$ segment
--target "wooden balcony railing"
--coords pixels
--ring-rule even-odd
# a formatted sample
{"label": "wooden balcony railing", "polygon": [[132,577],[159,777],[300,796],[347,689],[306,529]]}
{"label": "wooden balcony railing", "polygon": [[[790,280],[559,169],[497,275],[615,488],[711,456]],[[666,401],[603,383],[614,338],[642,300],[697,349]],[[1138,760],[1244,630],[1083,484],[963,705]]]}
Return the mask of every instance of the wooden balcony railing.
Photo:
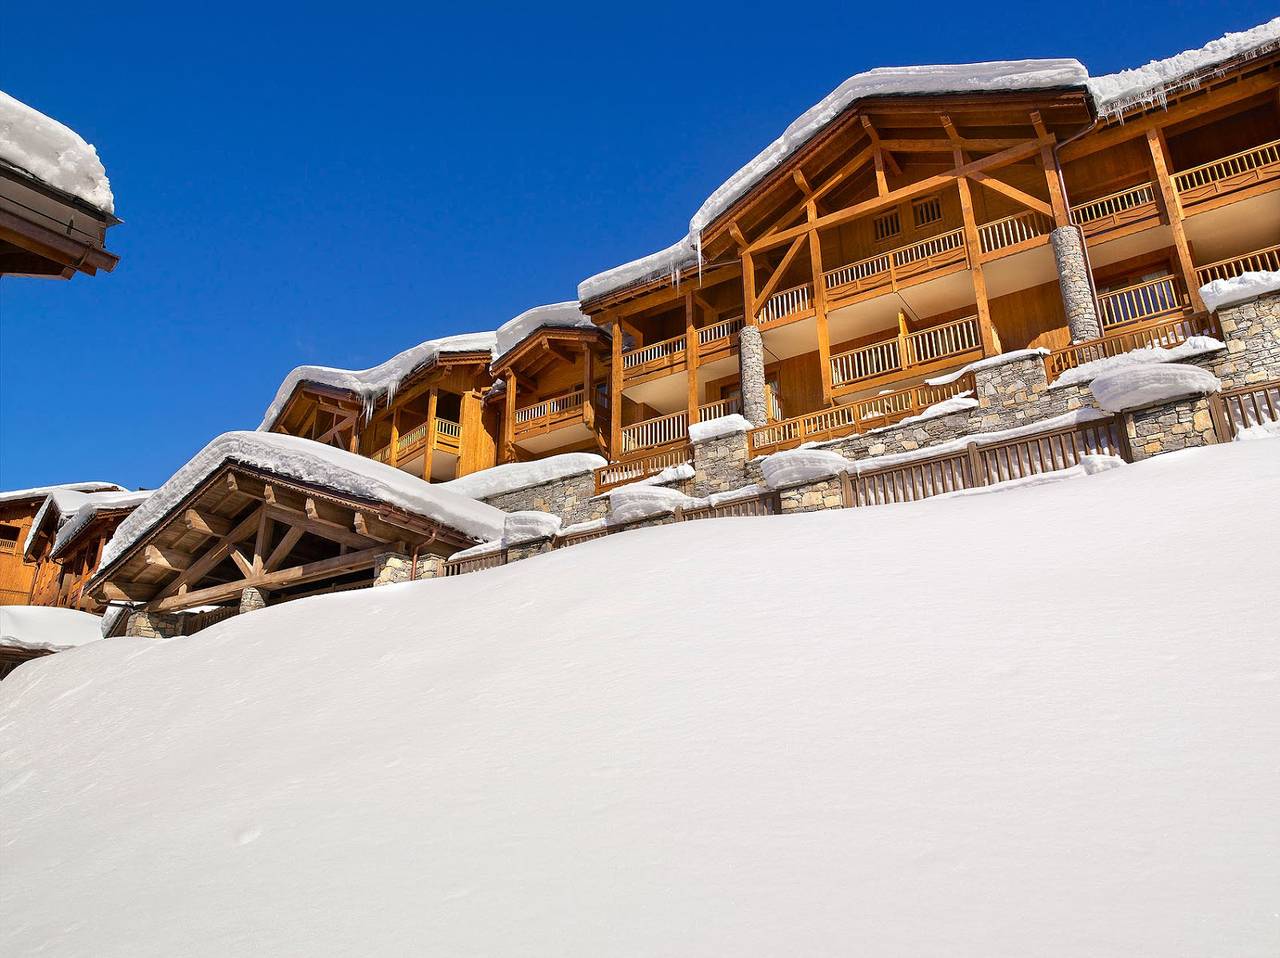
{"label": "wooden balcony railing", "polygon": [[948,232],[890,251],[832,269],[824,273],[824,281],[827,290],[845,296],[904,280],[933,270],[968,262],[963,229]]}
{"label": "wooden balcony railing", "polygon": [[673,357],[682,356],[685,350],[685,336],[682,335],[637,348],[624,352],[622,357],[624,370],[629,370]]}
{"label": "wooden balcony railing", "polygon": [[1280,140],[1274,140],[1253,148],[1172,174],[1173,184],[1184,204],[1191,204],[1238,190],[1280,176]]}
{"label": "wooden balcony railing", "polygon": [[766,325],[790,315],[806,311],[812,307],[812,284],[806,283],[801,285],[774,293],[767,299],[758,312],[757,319],[759,324]]}
{"label": "wooden balcony railing", "polygon": [[[624,426],[622,432],[624,454],[684,440],[688,433],[688,420],[687,411],[682,411]],[[699,407],[699,421],[705,421],[740,412],[741,404],[739,399],[733,398],[704,404]]]}
{"label": "wooden balcony railing", "polygon": [[1044,358],[1048,380],[1052,382],[1068,370],[1093,361],[1123,354],[1139,348],[1153,347],[1170,348],[1179,345],[1192,336],[1205,336],[1220,337],[1222,333],[1215,318],[1211,314],[1200,313],[1126,328],[1097,339],[1075,344],[1055,351]]}
{"label": "wooden balcony railing", "polygon": [[1013,246],[1026,241],[1047,235],[1053,228],[1052,219],[1034,210],[1027,210],[980,226],[978,231],[982,253],[990,253]]}
{"label": "wooden balcony railing", "polygon": [[507,550],[499,549],[494,551],[467,558],[446,560],[444,564],[446,577],[454,576],[498,567],[507,564],[508,558]]}
{"label": "wooden balcony railing", "polygon": [[1280,378],[1227,390],[1210,397],[1210,405],[1216,433],[1220,441],[1227,442],[1233,440],[1241,430],[1260,425],[1280,422]]}
{"label": "wooden balcony railing", "polygon": [[857,402],[838,406],[756,428],[748,434],[749,456],[764,455],[810,442],[832,439],[894,424],[910,416],[919,414],[932,405],[975,388],[974,376],[970,373],[942,386],[920,385],[882,394]]}
{"label": "wooden balcony railing", "polygon": [[[435,448],[445,452],[457,453],[460,448],[460,424],[447,420],[436,418],[436,429]],[[425,422],[399,436],[396,445],[397,461],[413,454],[426,442],[429,430],[429,423]],[[390,461],[391,446],[388,444],[372,454],[371,458],[377,461],[386,463]]]}
{"label": "wooden balcony railing", "polygon": [[517,409],[515,415],[515,424],[519,426],[538,420],[552,417],[567,412],[579,409],[584,404],[584,392],[580,389],[571,392],[547,399],[537,403]]}
{"label": "wooden balcony railing", "polygon": [[725,340],[731,342],[743,326],[745,321],[743,316],[737,316],[697,330],[700,350],[720,347]]}
{"label": "wooden balcony railing", "polygon": [[1182,310],[1185,304],[1176,277],[1168,275],[1099,295],[1098,300],[1100,321],[1104,331],[1123,324],[1153,318]]}
{"label": "wooden balcony railing", "polygon": [[648,478],[661,472],[666,468],[692,462],[692,448],[687,445],[665,449],[629,457],[612,464],[596,469],[594,475],[597,494],[618,486]]}
{"label": "wooden balcony railing", "polygon": [[1149,181],[1118,192],[1101,197],[1073,206],[1070,211],[1072,222],[1082,227],[1086,235],[1092,236],[1154,215],[1158,212],[1154,185]]}
{"label": "wooden balcony railing", "polygon": [[1196,269],[1197,281],[1202,286],[1212,281],[1237,277],[1247,272],[1280,271],[1280,244],[1230,259],[1222,260]]}
{"label": "wooden balcony railing", "polygon": [[981,337],[976,317],[970,317],[872,344],[831,357],[832,385],[838,387],[924,364],[939,361],[981,348]]}
{"label": "wooden balcony railing", "polygon": [[704,404],[699,407],[699,420],[703,422],[742,412],[741,411],[741,401],[737,398],[731,398],[710,403]]}

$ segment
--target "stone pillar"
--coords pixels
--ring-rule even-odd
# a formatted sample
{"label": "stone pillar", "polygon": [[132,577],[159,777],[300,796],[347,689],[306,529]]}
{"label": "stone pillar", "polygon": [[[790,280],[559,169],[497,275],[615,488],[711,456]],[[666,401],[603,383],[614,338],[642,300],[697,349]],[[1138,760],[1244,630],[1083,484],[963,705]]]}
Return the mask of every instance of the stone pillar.
{"label": "stone pillar", "polygon": [[266,607],[267,604],[265,595],[262,591],[254,587],[246,587],[241,594],[239,608],[239,614],[258,610]]}
{"label": "stone pillar", "polygon": [[415,578],[420,579],[441,578],[445,576],[445,558],[434,554],[422,554],[418,556]]}
{"label": "stone pillar", "polygon": [[767,408],[765,394],[764,350],[759,329],[753,325],[744,325],[739,334],[740,379],[743,411],[742,415],[756,427],[765,425],[767,421]]}
{"label": "stone pillar", "polygon": [[376,556],[374,564],[374,587],[405,582],[411,580],[412,566],[412,560],[409,556],[399,553],[390,552]]}
{"label": "stone pillar", "polygon": [[152,638],[168,638],[182,635],[182,616],[178,614],[140,611],[130,612],[125,631],[125,636]]}
{"label": "stone pillar", "polygon": [[1085,253],[1083,235],[1077,226],[1062,226],[1053,230],[1050,235],[1064,308],[1073,343],[1097,338],[1102,335]]}
{"label": "stone pillar", "polygon": [[737,489],[750,483],[747,477],[748,446],[745,432],[737,431],[692,444],[695,474],[691,494],[698,497]]}

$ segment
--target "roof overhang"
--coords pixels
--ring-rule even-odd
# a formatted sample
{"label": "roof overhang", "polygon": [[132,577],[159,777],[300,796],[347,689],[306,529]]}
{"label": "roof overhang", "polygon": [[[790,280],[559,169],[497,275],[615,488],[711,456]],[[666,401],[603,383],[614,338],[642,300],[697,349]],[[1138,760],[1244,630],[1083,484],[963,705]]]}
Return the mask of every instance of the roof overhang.
{"label": "roof overhang", "polygon": [[112,271],[120,257],[105,248],[106,230],[120,222],[115,216],[33,178],[0,161],[0,275],[18,275],[69,278],[77,272],[93,275],[99,270]]}

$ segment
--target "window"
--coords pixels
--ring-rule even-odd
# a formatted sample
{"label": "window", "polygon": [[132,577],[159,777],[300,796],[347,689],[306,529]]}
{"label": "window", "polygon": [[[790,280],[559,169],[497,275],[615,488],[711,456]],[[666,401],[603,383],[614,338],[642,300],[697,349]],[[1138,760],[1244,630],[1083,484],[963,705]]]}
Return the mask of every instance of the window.
{"label": "window", "polygon": [[875,241],[880,242],[900,235],[901,229],[898,211],[894,209],[878,216],[873,220]]}
{"label": "window", "polygon": [[14,554],[17,550],[17,543],[19,532],[19,528],[15,526],[4,524],[0,524],[0,554]]}
{"label": "window", "polygon": [[941,196],[934,195],[913,201],[912,206],[914,227],[919,228],[942,220]]}

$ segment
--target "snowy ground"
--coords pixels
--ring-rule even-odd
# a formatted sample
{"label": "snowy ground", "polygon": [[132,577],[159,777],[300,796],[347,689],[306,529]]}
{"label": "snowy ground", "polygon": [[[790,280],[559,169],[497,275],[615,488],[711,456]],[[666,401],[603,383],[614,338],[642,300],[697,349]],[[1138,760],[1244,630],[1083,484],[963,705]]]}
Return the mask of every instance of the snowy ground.
{"label": "snowy ground", "polygon": [[1273,956],[1280,953],[1280,617],[1275,544],[1280,534],[1280,439],[1184,452],[1050,485],[910,505],[787,517],[712,520],[627,533],[489,572],[298,602],[231,620],[190,639],[110,639],[23,666],[0,686],[3,832],[1,955],[620,955]]}

